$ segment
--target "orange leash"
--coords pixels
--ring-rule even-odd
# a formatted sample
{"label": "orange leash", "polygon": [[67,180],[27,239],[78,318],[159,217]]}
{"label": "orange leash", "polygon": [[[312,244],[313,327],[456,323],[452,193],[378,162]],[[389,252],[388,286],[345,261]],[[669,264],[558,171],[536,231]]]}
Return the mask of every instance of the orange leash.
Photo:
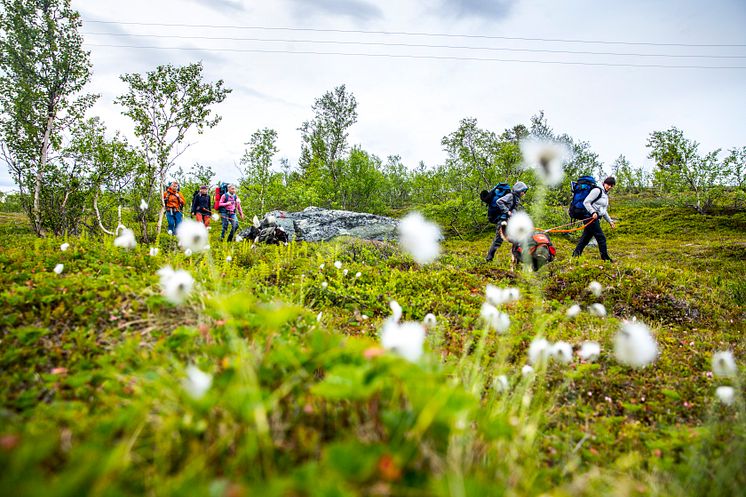
{"label": "orange leash", "polygon": [[[588,226],[595,220],[592,217],[587,219],[566,224],[547,229],[536,228],[536,230],[546,233],[568,233],[577,231],[585,229]],[[581,226],[569,229],[557,229],[566,226],[571,226],[579,222],[585,222],[585,224]]]}

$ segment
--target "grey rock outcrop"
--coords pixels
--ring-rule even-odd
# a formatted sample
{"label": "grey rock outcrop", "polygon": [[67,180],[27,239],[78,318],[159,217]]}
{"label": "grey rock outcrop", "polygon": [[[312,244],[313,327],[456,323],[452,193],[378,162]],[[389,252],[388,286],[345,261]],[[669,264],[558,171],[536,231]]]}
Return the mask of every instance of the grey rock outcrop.
{"label": "grey rock outcrop", "polygon": [[[311,242],[322,241],[327,241],[339,236],[348,236],[362,239],[379,241],[392,239],[396,238],[396,229],[398,225],[398,220],[384,216],[340,210],[332,210],[311,206],[300,212],[273,211],[266,214],[276,217],[276,224],[287,233],[290,240]],[[243,230],[240,234],[244,239],[248,237],[249,230]]]}

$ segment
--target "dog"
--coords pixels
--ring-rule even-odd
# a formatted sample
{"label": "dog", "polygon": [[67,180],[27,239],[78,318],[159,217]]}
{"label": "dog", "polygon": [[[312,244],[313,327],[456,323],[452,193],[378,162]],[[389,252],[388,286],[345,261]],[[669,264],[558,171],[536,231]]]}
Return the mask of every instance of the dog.
{"label": "dog", "polygon": [[516,242],[509,239],[505,234],[505,229],[508,223],[502,222],[500,229],[500,235],[504,241],[511,243],[511,272],[514,272],[519,263],[523,263],[530,266],[533,271],[537,271],[545,265],[552,262],[556,255],[556,249],[553,245],[548,235],[544,232],[537,232],[524,243]]}

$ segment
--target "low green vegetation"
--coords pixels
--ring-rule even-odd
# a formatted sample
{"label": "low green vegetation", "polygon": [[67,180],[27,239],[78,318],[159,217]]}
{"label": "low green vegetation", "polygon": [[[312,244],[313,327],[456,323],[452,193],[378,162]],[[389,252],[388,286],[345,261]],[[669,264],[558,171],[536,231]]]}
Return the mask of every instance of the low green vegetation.
{"label": "low green vegetation", "polygon": [[[144,244],[128,251],[113,246],[111,237],[38,238],[21,215],[2,214],[0,261],[0,492],[4,495],[209,495],[213,496],[474,495],[742,495],[746,446],[742,378],[717,378],[710,373],[712,352],[731,350],[740,364],[746,355],[745,326],[746,217],[744,213],[701,215],[630,197],[613,205],[620,227],[607,235],[614,264],[602,264],[592,246],[580,260],[569,260],[574,235],[554,236],[559,258],[536,274],[510,271],[506,246],[490,265],[482,260],[492,234],[470,239],[448,238],[436,263],[420,267],[394,244],[345,239],[328,242],[253,247],[248,243],[222,244],[212,232],[212,248],[204,254],[184,255],[170,236],[160,236],[155,257]],[[438,324],[428,329],[423,358],[412,363],[380,348],[379,334],[394,299],[403,307],[403,321],[420,321],[433,312]],[[571,343],[595,340],[603,347],[599,361],[537,366],[533,374],[521,375],[530,342],[537,336]],[[615,361],[612,342],[622,320],[636,318],[650,326],[659,346],[659,359],[644,369],[632,369]],[[487,284],[519,288],[522,298],[501,308],[510,315],[511,326],[503,335],[485,328],[479,317]],[[156,271],[166,264],[192,273],[196,288],[184,304],[175,306],[162,297]],[[212,376],[203,396],[188,379],[190,365]],[[720,384],[737,388],[734,405],[723,405],[713,393]],[[606,318],[591,316],[584,308],[599,301],[609,310]],[[598,299],[587,290],[593,280],[605,289]],[[565,316],[573,302],[584,309],[575,319]]]}

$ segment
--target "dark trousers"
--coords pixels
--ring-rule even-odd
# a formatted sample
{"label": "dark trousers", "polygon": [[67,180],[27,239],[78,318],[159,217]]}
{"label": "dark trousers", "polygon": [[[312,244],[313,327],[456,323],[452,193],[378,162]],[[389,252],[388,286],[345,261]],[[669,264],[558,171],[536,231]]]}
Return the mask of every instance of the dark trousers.
{"label": "dark trousers", "polygon": [[601,228],[600,218],[596,220],[584,228],[582,235],[575,248],[572,255],[575,256],[580,256],[592,237],[596,239],[601,257],[602,260],[611,260],[607,251],[607,247],[606,238]]}
{"label": "dark trousers", "polygon": [[485,259],[489,261],[493,260],[496,250],[502,245],[503,239],[500,232],[501,228],[502,228],[501,223],[508,218],[500,218],[497,223],[496,231],[495,236],[489,248],[488,253]]}
{"label": "dark trousers", "polygon": [[230,232],[227,239],[229,242],[233,241],[234,234],[238,227],[238,222],[235,213],[226,212],[228,213],[222,214],[222,229],[220,237],[220,240],[223,240],[226,231],[228,226],[231,226]]}

